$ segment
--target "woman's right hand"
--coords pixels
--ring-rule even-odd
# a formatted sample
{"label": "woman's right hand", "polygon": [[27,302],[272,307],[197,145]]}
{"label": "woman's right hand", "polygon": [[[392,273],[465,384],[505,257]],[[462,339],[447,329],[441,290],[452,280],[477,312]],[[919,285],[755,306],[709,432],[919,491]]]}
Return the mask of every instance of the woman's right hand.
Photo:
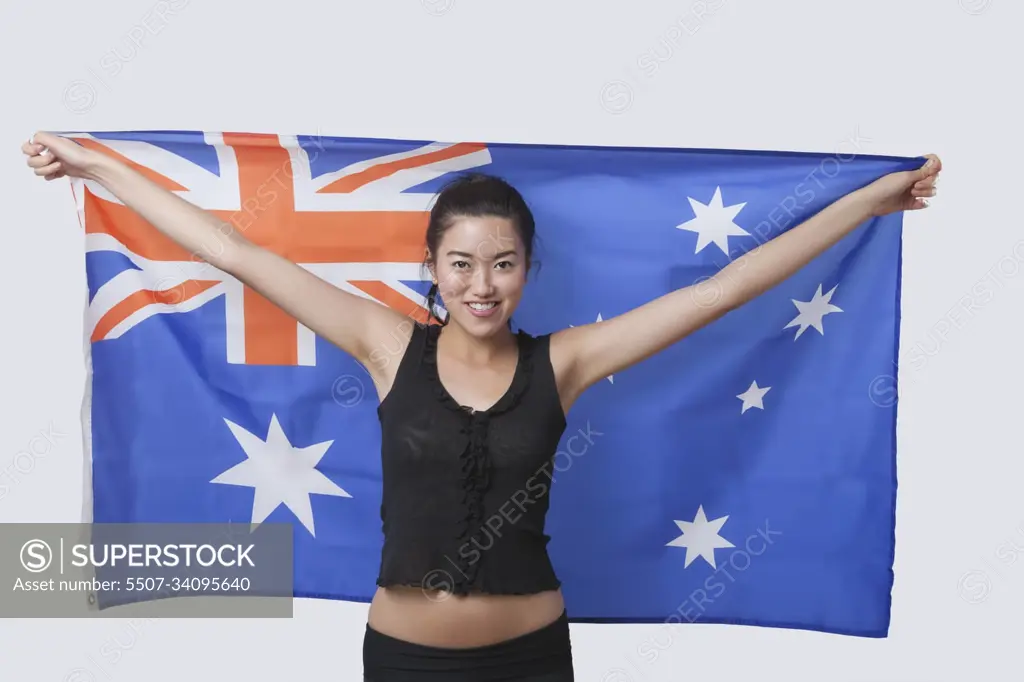
{"label": "woman's right hand", "polygon": [[33,137],[33,141],[22,145],[22,151],[27,157],[27,165],[34,169],[34,173],[48,181],[58,179],[66,176],[91,179],[96,169],[108,158],[96,151],[82,146],[70,139],[44,132],[37,132]]}
{"label": "woman's right hand", "polygon": [[[389,348],[397,333],[408,344],[415,323],[405,314],[371,299],[344,290],[276,252],[250,241],[224,218],[191,202],[176,192],[166,189],[121,160],[54,134],[37,131],[32,141],[22,145],[22,150],[35,174],[49,180],[67,176],[92,180],[148,224],[191,254],[188,265],[197,257],[230,275],[260,294],[308,328],[352,356],[368,371],[382,400],[393,383],[398,364],[380,356],[382,349]],[[285,351],[266,355],[275,363],[295,363]],[[272,239],[287,238],[287,224]]]}

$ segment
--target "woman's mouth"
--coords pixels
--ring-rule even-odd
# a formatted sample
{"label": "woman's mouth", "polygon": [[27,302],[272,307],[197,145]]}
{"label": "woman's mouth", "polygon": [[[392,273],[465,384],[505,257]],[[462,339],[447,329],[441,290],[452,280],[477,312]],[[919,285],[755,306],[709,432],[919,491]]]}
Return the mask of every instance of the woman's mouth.
{"label": "woman's mouth", "polygon": [[487,317],[493,315],[498,310],[498,306],[497,302],[490,301],[481,303],[475,302],[470,302],[464,303],[472,314],[477,317]]}

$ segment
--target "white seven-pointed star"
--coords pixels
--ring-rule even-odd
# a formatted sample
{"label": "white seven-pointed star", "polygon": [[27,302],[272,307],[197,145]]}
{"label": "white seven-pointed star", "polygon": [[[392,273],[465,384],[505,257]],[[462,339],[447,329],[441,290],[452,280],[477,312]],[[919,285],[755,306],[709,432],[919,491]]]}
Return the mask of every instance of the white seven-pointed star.
{"label": "white seven-pointed star", "polygon": [[[610,383],[614,384],[614,375],[608,375],[607,379]],[[601,313],[598,313],[596,321],[598,323],[602,322],[603,320]],[[570,324],[569,327],[574,327],[574,325]]]}
{"label": "white seven-pointed star", "polygon": [[313,515],[309,495],[313,493],[346,497],[352,497],[315,468],[333,441],[320,442],[303,448],[296,448],[289,443],[274,413],[271,420],[266,442],[228,419],[224,419],[248,458],[217,476],[210,482],[250,487],[254,488],[254,495],[251,524],[261,524],[281,503],[285,504],[315,538]]}
{"label": "white seven-pointed star", "polygon": [[764,410],[763,397],[772,387],[758,387],[756,379],[745,392],[736,396],[743,401],[741,414],[745,413],[748,409],[754,407]]}
{"label": "white seven-pointed star", "polygon": [[735,547],[732,543],[722,537],[718,533],[728,518],[728,515],[709,521],[701,504],[693,522],[674,520],[683,535],[669,542],[667,546],[683,547],[687,548],[684,568],[688,566],[699,556],[705,559],[712,567],[716,568],[714,549],[719,548],[726,548]]}
{"label": "white seven-pointed star", "polygon": [[819,284],[816,292],[810,301],[806,302],[791,299],[799,311],[798,315],[783,328],[800,325],[794,339],[795,340],[809,327],[813,326],[823,336],[824,330],[822,324],[823,317],[829,313],[838,312],[843,312],[842,309],[830,303],[831,298],[838,285],[825,294],[822,294],[822,285]]}
{"label": "white seven-pointed star", "polygon": [[712,243],[716,244],[727,257],[729,255],[728,236],[749,236],[748,232],[736,224],[733,220],[740,210],[745,206],[745,202],[728,206],[723,206],[721,187],[717,187],[710,203],[706,205],[689,196],[688,199],[695,214],[694,218],[678,225],[677,229],[689,230],[698,233],[698,239],[694,253],[699,253],[707,246]]}

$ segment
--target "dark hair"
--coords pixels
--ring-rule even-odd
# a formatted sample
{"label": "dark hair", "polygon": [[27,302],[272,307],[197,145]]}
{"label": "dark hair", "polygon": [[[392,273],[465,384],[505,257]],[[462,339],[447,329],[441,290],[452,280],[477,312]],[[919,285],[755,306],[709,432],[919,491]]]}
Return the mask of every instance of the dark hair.
{"label": "dark hair", "polygon": [[[524,245],[526,263],[531,267],[535,234],[535,223],[533,215],[522,195],[511,184],[497,176],[481,173],[467,173],[459,176],[445,185],[438,194],[430,212],[429,223],[426,232],[426,245],[429,252],[422,265],[436,264],[437,253],[444,234],[458,218],[494,216],[508,219],[512,222]],[[428,316],[438,320],[442,324],[448,323],[435,315],[434,308],[440,287],[433,283],[427,296]]]}

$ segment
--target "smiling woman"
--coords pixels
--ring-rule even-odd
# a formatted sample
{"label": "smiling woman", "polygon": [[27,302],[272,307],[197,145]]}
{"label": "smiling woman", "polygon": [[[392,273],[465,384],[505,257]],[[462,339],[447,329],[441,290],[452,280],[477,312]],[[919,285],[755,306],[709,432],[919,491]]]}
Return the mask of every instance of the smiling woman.
{"label": "smiling woman", "polygon": [[[445,662],[447,679],[487,679],[478,665],[524,679],[572,680],[572,665],[567,616],[558,581],[547,554],[544,521],[548,506],[547,490],[518,507],[514,522],[503,523],[499,537],[486,532],[531,477],[543,470],[558,444],[566,424],[548,351],[549,337],[510,332],[511,317],[520,302],[533,259],[534,219],[519,191],[497,177],[475,174],[462,177],[442,189],[430,213],[424,261],[434,280],[427,298],[432,324],[418,324],[411,331],[404,356],[382,403],[385,537],[378,590],[370,607],[363,658],[368,679],[388,680],[396,668],[420,669]],[[403,444],[404,425],[430,414],[431,429],[413,454]],[[438,295],[448,315],[438,316]]]}

